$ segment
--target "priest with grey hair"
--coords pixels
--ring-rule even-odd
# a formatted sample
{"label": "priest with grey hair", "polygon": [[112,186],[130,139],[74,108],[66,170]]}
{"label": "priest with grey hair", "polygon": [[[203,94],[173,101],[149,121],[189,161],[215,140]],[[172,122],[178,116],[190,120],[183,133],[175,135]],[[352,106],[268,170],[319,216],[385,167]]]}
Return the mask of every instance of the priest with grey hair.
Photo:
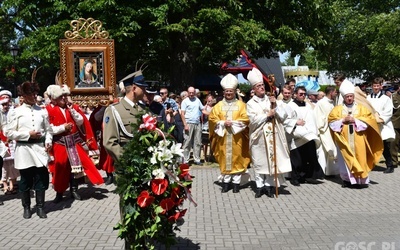
{"label": "priest with grey hair", "polygon": [[247,114],[250,121],[249,125],[250,133],[250,145],[252,164],[255,172],[256,190],[255,198],[260,198],[264,193],[269,197],[274,198],[274,188],[279,187],[284,181],[282,174],[290,172],[291,168],[288,145],[285,136],[285,132],[282,123],[287,117],[287,113],[284,107],[276,107],[276,100],[275,96],[270,96],[266,95],[265,87],[262,74],[257,68],[253,68],[248,74],[248,79],[251,84],[255,94],[247,103]]}

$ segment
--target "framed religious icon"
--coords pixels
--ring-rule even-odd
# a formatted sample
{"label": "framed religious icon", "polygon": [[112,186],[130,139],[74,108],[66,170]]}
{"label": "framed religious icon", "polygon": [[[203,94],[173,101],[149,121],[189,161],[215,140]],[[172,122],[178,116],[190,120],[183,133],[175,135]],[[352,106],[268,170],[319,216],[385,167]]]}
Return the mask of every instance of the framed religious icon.
{"label": "framed religious icon", "polygon": [[108,37],[108,33],[103,33],[106,31],[101,31],[101,22],[90,18],[88,19],[81,19],[72,21],[71,24],[74,30],[65,32],[66,39],[60,39],[59,43],[60,47],[60,80],[61,84],[66,84],[70,89],[73,100],[78,103],[87,102],[95,104],[103,103],[107,102],[116,96],[116,82],[115,61],[114,40],[110,39],[102,39]]}

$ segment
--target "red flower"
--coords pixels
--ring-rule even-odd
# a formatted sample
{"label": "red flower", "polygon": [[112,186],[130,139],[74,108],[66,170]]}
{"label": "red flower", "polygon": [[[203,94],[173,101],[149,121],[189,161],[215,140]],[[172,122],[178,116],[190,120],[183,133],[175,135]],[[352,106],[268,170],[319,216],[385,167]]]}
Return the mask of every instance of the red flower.
{"label": "red flower", "polygon": [[175,204],[173,200],[170,198],[165,198],[167,199],[163,199],[160,203],[160,206],[164,209],[162,213],[162,214],[166,214],[165,213],[173,208]]}
{"label": "red flower", "polygon": [[139,129],[141,130],[145,129],[151,131],[155,130],[156,128],[157,121],[155,117],[150,116],[149,114],[146,114],[142,116],[143,124],[140,125]]}
{"label": "red flower", "polygon": [[172,199],[174,202],[175,206],[179,206],[183,203],[184,199],[180,198],[176,198]]}
{"label": "red flower", "polygon": [[138,197],[137,200],[137,204],[141,207],[143,208],[148,206],[153,202],[155,198],[152,195],[151,197],[148,191],[142,191]]}
{"label": "red flower", "polygon": [[181,192],[181,188],[179,186],[175,186],[177,187],[172,188],[171,193],[171,199],[175,204],[175,206],[177,206],[181,205],[184,200],[185,199],[179,198],[182,196]]}
{"label": "red flower", "polygon": [[166,190],[168,186],[168,181],[165,179],[152,179],[151,184],[151,189],[154,194],[159,195],[163,194]]}
{"label": "red flower", "polygon": [[192,179],[190,174],[189,173],[189,165],[187,164],[182,164],[179,166],[180,170],[179,178],[186,180],[190,180]]}
{"label": "red flower", "polygon": [[181,191],[180,188],[181,190],[180,186],[176,186],[172,188],[171,193],[171,198],[175,198],[179,197]]}
{"label": "red flower", "polygon": [[175,222],[180,218],[182,218],[185,214],[187,210],[188,209],[184,209],[184,210],[176,212],[176,213],[168,218],[169,221],[171,222]]}

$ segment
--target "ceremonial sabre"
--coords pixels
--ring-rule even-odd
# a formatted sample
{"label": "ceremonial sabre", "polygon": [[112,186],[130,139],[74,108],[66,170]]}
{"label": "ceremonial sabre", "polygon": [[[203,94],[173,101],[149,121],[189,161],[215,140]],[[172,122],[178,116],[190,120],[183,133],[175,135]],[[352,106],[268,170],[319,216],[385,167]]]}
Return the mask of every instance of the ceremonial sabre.
{"label": "ceremonial sabre", "polygon": [[[271,120],[272,124],[273,142],[273,151],[274,155],[273,159],[274,169],[275,191],[275,194],[278,199],[278,185],[277,168],[276,149],[276,137],[275,132],[276,134],[275,121],[275,115],[274,115]],[[270,96],[273,96],[274,94],[274,86],[275,78],[273,74],[270,74],[268,83],[270,88]],[[271,109],[275,108],[276,106],[276,102],[272,103],[271,101]]]}

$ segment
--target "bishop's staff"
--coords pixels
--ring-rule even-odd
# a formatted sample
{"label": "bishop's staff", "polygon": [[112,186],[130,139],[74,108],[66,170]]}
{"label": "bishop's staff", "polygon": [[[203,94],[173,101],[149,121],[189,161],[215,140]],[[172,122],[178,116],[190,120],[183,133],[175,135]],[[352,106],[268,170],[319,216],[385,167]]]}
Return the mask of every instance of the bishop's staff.
{"label": "bishop's staff", "polygon": [[[278,199],[278,184],[277,167],[276,148],[276,134],[275,136],[276,131],[275,120],[275,116],[273,116],[271,121],[272,123],[273,144],[273,158],[274,172],[275,190],[275,194]],[[268,75],[269,80],[268,82],[270,89],[270,96],[274,96],[274,87],[275,79],[274,74],[269,74],[271,75]],[[277,108],[276,107],[276,100],[275,102],[271,102],[271,109]]]}

